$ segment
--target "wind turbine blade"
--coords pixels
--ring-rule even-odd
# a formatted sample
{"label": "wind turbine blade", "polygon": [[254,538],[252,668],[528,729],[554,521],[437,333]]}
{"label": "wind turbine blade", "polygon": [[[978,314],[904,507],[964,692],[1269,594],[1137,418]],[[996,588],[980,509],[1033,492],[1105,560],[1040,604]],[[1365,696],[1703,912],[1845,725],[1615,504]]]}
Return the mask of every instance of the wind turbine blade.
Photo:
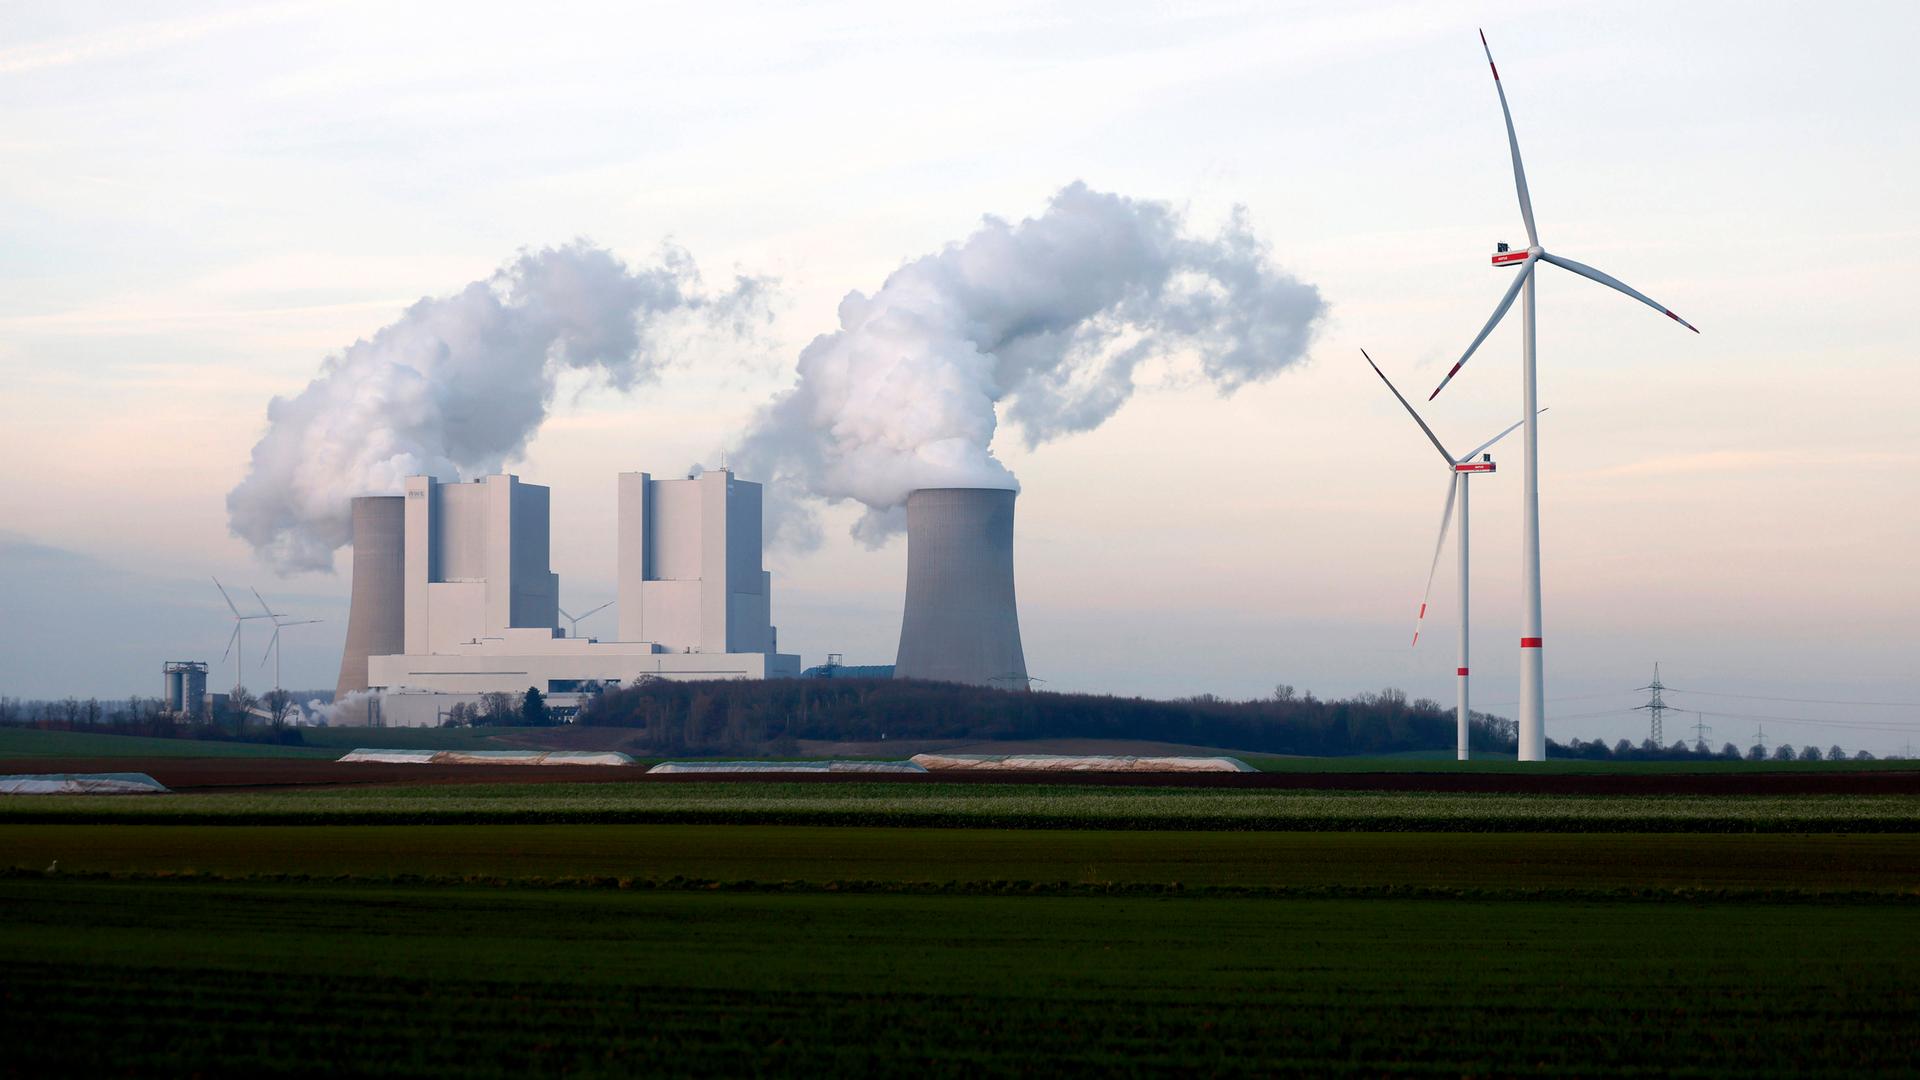
{"label": "wind turbine blade", "polygon": [[236,618],[241,617],[237,609],[231,600],[223,586],[218,581],[216,576],[213,580],[224,600]]}
{"label": "wind turbine blade", "polygon": [[1450,466],[1455,460],[1438,439],[1435,434],[1384,373],[1371,359],[1370,355],[1362,348],[1363,356],[1376,373],[1419,426],[1423,432]]}
{"label": "wind turbine blade", "polygon": [[1542,252],[1540,258],[1562,268],[1604,284],[1643,303],[1696,333],[1698,329],[1663,305],[1614,277],[1585,264],[1564,257]]}
{"label": "wind turbine blade", "polygon": [[261,662],[259,668],[264,669],[269,658],[269,654],[277,650],[279,643],[279,629],[277,625],[275,631],[271,637],[268,646],[262,650]]}
{"label": "wind turbine blade", "polygon": [[1460,480],[1457,474],[1449,477],[1447,497],[1444,504],[1442,521],[1430,570],[1416,619],[1416,626],[1413,637],[1412,646],[1417,645],[1428,603],[1431,587],[1449,529]]}
{"label": "wind turbine blade", "polygon": [[232,652],[235,642],[240,634],[240,623],[236,622],[233,633],[230,636],[226,650],[222,653],[221,662],[224,662]]}
{"label": "wind turbine blade", "polygon": [[580,618],[583,619],[609,607],[615,602],[613,601],[608,601],[584,613]]}
{"label": "wind turbine blade", "polygon": [[258,592],[256,587],[249,587],[251,592],[252,591],[264,612],[266,612],[268,617],[277,619],[284,613],[275,613]]}
{"label": "wind turbine blade", "polygon": [[1537,235],[1529,192],[1510,109],[1483,30],[1479,33],[1496,85],[1496,89],[1504,116],[1518,198],[1530,248],[1538,245]]}
{"label": "wind turbine blade", "polygon": [[[1524,424],[1524,417],[1459,459],[1458,463],[1464,464],[1503,439]],[[1536,415],[1546,412],[1546,408],[1537,409]]]}
{"label": "wind turbine blade", "polygon": [[1520,266],[1517,275],[1487,323],[1430,396],[1429,402],[1445,387],[1497,325],[1511,307],[1516,297],[1534,270],[1536,259],[1530,255]]}
{"label": "wind turbine blade", "polygon": [[578,621],[570,614],[563,608],[557,607],[557,610],[560,615],[570,621]]}

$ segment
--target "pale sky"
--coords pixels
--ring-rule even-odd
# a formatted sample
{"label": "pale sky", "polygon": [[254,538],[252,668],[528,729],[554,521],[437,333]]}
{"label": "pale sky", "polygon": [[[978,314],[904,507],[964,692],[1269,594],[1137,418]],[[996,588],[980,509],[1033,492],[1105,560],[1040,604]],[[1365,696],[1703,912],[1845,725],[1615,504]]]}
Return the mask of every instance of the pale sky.
{"label": "pale sky", "polygon": [[[227,532],[225,505],[276,394],[298,393],[325,357],[392,321],[409,302],[481,279],[519,250],[586,237],[640,263],[672,237],[717,281],[736,271],[777,277],[776,319],[757,342],[677,357],[660,382],[627,394],[570,384],[516,474],[554,489],[554,565],[569,609],[612,598],[614,473],[708,462],[791,377],[799,347],[833,326],[839,298],[970,232],[983,215],[1032,216],[1067,182],[1175,204],[1204,232],[1242,203],[1280,266],[1320,288],[1330,315],[1307,363],[1225,399],[1168,368],[1104,427],[1027,452],[1010,437],[994,447],[1023,483],[1016,538],[1022,628],[1030,667],[1048,689],[1250,696],[1284,681],[1328,696],[1391,685],[1451,703],[1455,606],[1449,554],[1419,650],[1407,645],[1445,491],[1431,451],[1359,359],[1361,345],[1420,399],[1478,330],[1509,279],[1486,264],[1494,240],[1523,241],[1497,103],[1474,29],[1484,25],[1507,84],[1545,245],[1625,278],[1701,327],[1697,337],[1627,299],[1555,270],[1539,288],[1549,735],[1642,738],[1635,694],[1657,660],[1671,685],[1753,698],[1670,695],[1728,739],[1897,751],[1920,727],[1920,582],[1920,367],[1910,293],[1920,278],[1920,128],[1910,63],[1920,20],[1913,5],[1463,4],[951,6],[330,4],[0,4],[0,453],[13,466],[0,494],[0,694],[156,694],[163,659],[218,659],[229,629],[210,574],[326,622],[287,640],[287,684],[331,688],[344,629],[346,573],[278,578]],[[770,554],[781,643],[806,661],[890,662],[897,639],[906,547],[869,551],[846,537],[853,509],[829,513],[820,551]],[[1519,450],[1505,443],[1500,473],[1475,483],[1475,704],[1512,715],[1518,623]],[[1519,417],[1518,318],[1511,318],[1427,414],[1463,450]],[[249,634],[248,684],[270,684]],[[1695,718],[1669,714],[1669,742]],[[582,627],[610,634],[610,610]]]}

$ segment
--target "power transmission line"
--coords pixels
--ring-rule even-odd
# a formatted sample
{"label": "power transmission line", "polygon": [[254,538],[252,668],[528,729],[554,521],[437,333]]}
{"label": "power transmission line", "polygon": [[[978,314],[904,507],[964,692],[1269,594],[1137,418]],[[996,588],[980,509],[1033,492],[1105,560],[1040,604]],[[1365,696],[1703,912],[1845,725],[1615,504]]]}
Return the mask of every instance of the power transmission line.
{"label": "power transmission line", "polygon": [[1877,707],[1912,708],[1920,708],[1920,702],[1903,702],[1779,697],[1721,692],[1699,691],[1668,686],[1663,688],[1670,692],[1703,696],[1796,703]]}

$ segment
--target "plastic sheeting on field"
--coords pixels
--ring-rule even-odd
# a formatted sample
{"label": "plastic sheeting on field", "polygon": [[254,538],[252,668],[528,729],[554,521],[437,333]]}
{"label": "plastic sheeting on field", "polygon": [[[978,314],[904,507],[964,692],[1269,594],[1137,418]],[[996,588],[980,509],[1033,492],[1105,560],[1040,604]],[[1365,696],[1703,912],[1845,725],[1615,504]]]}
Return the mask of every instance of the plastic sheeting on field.
{"label": "plastic sheeting on field", "polygon": [[1088,772],[1251,772],[1257,771],[1239,759],[1231,757],[1092,755],[986,755],[918,754],[910,760],[929,771],[1017,771]]}
{"label": "plastic sheeting on field", "polygon": [[606,751],[480,751],[390,750],[361,748],[354,750],[340,758],[340,762],[367,762],[409,764],[462,765],[634,765],[634,759],[625,753]]}
{"label": "plastic sheeting on field", "polygon": [[0,794],[36,795],[41,794],[151,794],[168,793],[169,789],[145,773],[98,773],[94,774],[24,774],[0,776]]}
{"label": "plastic sheeting on field", "polygon": [[820,760],[816,761],[697,761],[663,762],[650,768],[649,773],[792,773],[811,774],[834,773],[923,773],[927,769],[910,761],[854,761]]}

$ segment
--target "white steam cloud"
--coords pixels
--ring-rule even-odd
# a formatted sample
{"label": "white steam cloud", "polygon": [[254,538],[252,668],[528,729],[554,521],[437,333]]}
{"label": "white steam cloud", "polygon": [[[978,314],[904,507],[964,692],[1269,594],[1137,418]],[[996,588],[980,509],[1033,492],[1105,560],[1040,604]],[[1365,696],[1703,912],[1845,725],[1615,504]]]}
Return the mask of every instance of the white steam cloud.
{"label": "white steam cloud", "polygon": [[831,502],[854,499],[867,507],[853,533],[875,546],[903,527],[906,495],[921,487],[1019,487],[991,449],[1001,406],[1029,447],[1101,425],[1132,396],[1139,367],[1161,358],[1189,359],[1222,394],[1273,375],[1302,358],[1325,308],[1317,289],[1278,270],[1239,208],[1215,237],[1190,236],[1173,206],[1094,191],[1077,182],[1054,194],[1044,214],[1013,224],[990,216],[964,241],[903,265],[872,296],[850,292],[839,306],[839,329],[816,338],[800,353],[797,383],[763,410],[732,456],[742,473],[769,484],[768,527],[783,543],[803,547],[818,543],[818,526],[810,509],[785,501],[781,492],[797,490]]}
{"label": "white steam cloud", "polygon": [[472,282],[453,295],[418,300],[398,320],[323,362],[319,376],[294,398],[275,397],[268,407],[269,429],[252,450],[250,472],[227,496],[230,529],[280,572],[331,569],[335,550],[351,541],[350,499],[358,495],[398,493],[408,475],[428,474],[450,481],[496,472],[520,454],[547,417],[559,374],[569,369],[590,371],[621,391],[655,378],[662,363],[654,338],[676,314],[692,312],[738,331],[761,306],[762,282],[742,277],[726,293],[704,293],[693,259],[683,250],[668,244],[656,266],[631,270],[609,251],[578,241],[562,247],[523,252],[486,280]]}

